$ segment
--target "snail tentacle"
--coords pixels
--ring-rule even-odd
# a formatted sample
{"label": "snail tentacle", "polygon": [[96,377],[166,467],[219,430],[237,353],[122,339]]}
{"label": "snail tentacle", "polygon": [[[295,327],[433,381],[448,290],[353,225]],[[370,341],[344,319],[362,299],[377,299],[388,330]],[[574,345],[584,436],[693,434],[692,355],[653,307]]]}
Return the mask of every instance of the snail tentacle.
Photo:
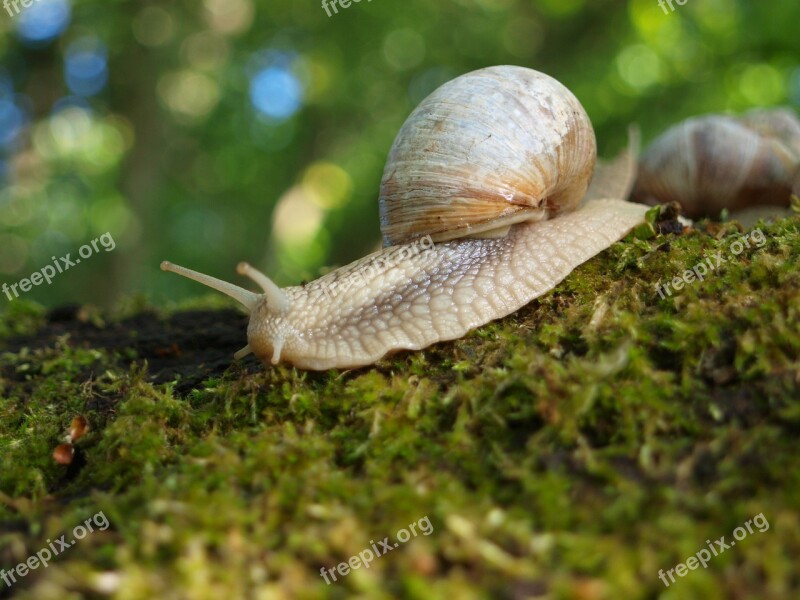
{"label": "snail tentacle", "polygon": [[255,293],[230,283],[196,271],[177,265],[168,261],[162,261],[160,265],[161,270],[175,273],[212,288],[240,302],[251,314],[261,296]]}

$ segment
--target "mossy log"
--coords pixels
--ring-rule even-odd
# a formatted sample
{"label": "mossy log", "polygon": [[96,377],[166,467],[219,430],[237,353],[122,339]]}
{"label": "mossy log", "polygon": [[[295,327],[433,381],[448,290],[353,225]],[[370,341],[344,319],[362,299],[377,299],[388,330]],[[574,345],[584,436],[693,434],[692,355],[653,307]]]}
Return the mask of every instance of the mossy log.
{"label": "mossy log", "polygon": [[[108,523],[9,585],[0,580],[0,597],[47,599],[80,598],[511,598],[649,599],[797,598],[800,591],[800,460],[797,437],[800,432],[800,216],[757,225],[765,243],[733,246],[748,231],[736,223],[702,224],[677,236],[664,225],[630,236],[574,271],[561,285],[515,314],[476,330],[461,340],[391,357],[371,367],[349,371],[305,372],[230,358],[245,341],[246,316],[214,299],[164,311],[133,302],[113,316],[77,306],[48,311],[16,300],[4,314],[0,332],[0,567],[8,571],[101,511]],[[345,575],[337,566],[427,516],[431,527]],[[768,523],[681,577],[675,567],[723,536],[730,545],[736,530],[759,515]],[[74,442],[72,460],[57,462],[52,455],[77,415],[85,416],[91,429]],[[684,272],[716,255],[724,259],[700,280],[685,281]],[[667,294],[656,288],[678,277],[685,283]],[[658,572],[672,569],[675,581],[666,586]]]}

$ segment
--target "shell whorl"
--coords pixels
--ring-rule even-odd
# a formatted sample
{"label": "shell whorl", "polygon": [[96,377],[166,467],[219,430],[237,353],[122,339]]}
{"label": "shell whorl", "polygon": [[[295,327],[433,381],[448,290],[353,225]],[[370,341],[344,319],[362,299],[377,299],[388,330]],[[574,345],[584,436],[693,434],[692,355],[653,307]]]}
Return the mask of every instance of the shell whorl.
{"label": "shell whorl", "polygon": [[435,241],[443,241],[477,234],[527,220],[540,220],[575,208],[586,192],[596,162],[596,142],[589,118],[578,100],[566,87],[547,75],[522,67],[500,66],[478,70],[459,77],[438,88],[415,109],[403,125],[391,149],[381,184],[380,199],[380,222],[385,246],[400,244],[429,235]]}
{"label": "shell whorl", "polygon": [[653,203],[677,201],[682,205],[687,216],[694,217],[718,214],[723,208],[738,210],[757,205],[776,205],[788,201],[792,188],[800,179],[800,122],[790,110],[753,111],[741,117],[711,115],[689,119],[669,129],[652,143],[641,158],[639,174],[633,193],[633,200]]}

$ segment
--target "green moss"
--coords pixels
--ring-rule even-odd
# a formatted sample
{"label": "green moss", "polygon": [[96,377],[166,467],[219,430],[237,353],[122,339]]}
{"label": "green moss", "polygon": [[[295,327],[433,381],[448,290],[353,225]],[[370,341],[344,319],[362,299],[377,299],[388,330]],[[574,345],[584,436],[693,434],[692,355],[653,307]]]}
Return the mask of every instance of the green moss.
{"label": "green moss", "polygon": [[21,336],[33,333],[43,322],[44,309],[39,305],[25,300],[19,300],[10,303],[6,309],[2,312],[3,317],[0,321],[0,339],[4,339],[16,336]]}
{"label": "green moss", "polygon": [[[795,597],[798,591],[800,476],[795,442],[800,421],[798,218],[760,226],[766,242],[731,256],[730,245],[742,234],[734,223],[680,235],[634,235],[582,266],[553,291],[514,314],[454,342],[390,358],[369,369],[312,373],[271,366],[249,376],[239,364],[178,398],[172,385],[152,385],[144,365],[122,368],[114,353],[60,343],[51,349],[3,354],[0,428],[0,520],[10,526],[0,536],[0,566],[8,569],[101,509],[112,527],[92,534],[14,587],[20,597],[209,598],[213,597],[316,598],[662,598]],[[434,528],[328,587],[318,574],[427,515]],[[657,574],[674,566],[762,512],[770,530],[755,533],[666,589]],[[93,430],[76,444],[85,462],[81,468],[56,465],[50,456],[76,414],[87,415]],[[721,250],[730,260],[700,281],[662,298],[655,289]],[[19,303],[5,314],[0,330],[5,336],[33,330],[42,313]]]}

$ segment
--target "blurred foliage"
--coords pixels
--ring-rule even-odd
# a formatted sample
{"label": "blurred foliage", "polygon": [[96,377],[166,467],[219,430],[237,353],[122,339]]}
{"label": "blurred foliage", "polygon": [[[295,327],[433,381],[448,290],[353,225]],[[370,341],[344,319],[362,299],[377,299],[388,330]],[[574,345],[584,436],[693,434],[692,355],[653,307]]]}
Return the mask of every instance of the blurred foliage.
{"label": "blurred foliage", "polygon": [[793,27],[800,21],[800,4],[792,1],[690,0],[672,12],[652,0],[552,0],[362,1],[329,16],[317,0],[211,0],[144,2],[120,0],[37,0],[27,9],[10,1],[0,17],[0,281],[12,284],[94,238],[108,231],[117,243],[114,252],[103,252],[25,296],[51,306],[65,302],[112,303],[117,297],[142,292],[159,302],[201,293],[197,285],[158,271],[159,260],[166,259],[233,281],[236,262],[247,259],[287,286],[318,275],[322,266],[346,264],[379,246],[377,194],[385,157],[396,132],[413,107],[438,85],[464,72],[495,64],[520,64],[549,73],[570,87],[584,104],[596,127],[601,154],[610,154],[623,145],[628,122],[640,122],[647,140],[675,121],[697,113],[743,110],[753,106],[800,105],[800,38]]}

